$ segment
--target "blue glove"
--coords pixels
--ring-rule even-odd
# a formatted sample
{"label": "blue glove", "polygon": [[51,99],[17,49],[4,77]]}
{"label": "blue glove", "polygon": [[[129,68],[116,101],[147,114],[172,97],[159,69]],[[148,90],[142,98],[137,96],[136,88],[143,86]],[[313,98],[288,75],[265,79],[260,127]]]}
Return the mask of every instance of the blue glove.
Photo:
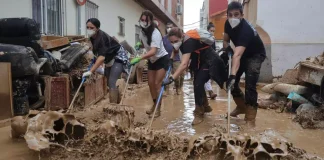
{"label": "blue glove", "polygon": [[174,83],[174,80],[172,76],[170,76],[170,77],[164,80],[163,79],[162,86],[165,86],[171,84],[173,81]]}

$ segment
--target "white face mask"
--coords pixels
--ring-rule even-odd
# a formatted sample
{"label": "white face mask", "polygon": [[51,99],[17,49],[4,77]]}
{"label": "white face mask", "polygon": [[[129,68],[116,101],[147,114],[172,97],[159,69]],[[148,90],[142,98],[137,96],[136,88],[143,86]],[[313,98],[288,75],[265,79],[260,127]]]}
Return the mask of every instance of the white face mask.
{"label": "white face mask", "polygon": [[172,28],[168,28],[167,31],[168,34],[170,32]]}
{"label": "white face mask", "polygon": [[150,24],[146,24],[148,23],[146,22],[141,21],[140,24],[141,27],[146,29],[146,28],[150,27]]}
{"label": "white face mask", "polygon": [[240,23],[241,19],[237,18],[230,18],[229,21],[230,24],[232,28],[233,28],[237,27]]}
{"label": "white face mask", "polygon": [[96,33],[94,30],[92,30],[88,29],[87,32],[88,36],[91,37]]}
{"label": "white face mask", "polygon": [[175,50],[179,50],[180,46],[182,45],[182,41],[180,41],[171,45],[173,46]]}

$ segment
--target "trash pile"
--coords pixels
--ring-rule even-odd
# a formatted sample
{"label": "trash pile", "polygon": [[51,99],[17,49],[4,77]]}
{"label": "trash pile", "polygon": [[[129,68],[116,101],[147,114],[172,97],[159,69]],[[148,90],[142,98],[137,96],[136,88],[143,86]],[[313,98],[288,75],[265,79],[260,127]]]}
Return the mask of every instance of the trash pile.
{"label": "trash pile", "polygon": [[132,107],[128,106],[119,106],[109,105],[104,107],[98,107],[86,112],[80,112],[73,115],[50,111],[31,113],[27,116],[14,119],[12,124],[13,132],[16,136],[22,135],[26,133],[24,137],[30,149],[41,152],[45,150],[51,150],[45,156],[51,159],[154,159],[221,159],[269,159],[273,158],[282,159],[305,159],[320,160],[320,158],[308,155],[305,151],[296,148],[277,133],[269,129],[263,133],[254,135],[241,134],[229,135],[223,133],[224,128],[214,128],[204,135],[189,137],[182,137],[165,130],[148,130],[143,126],[134,127],[134,111]]}
{"label": "trash pile", "polygon": [[308,63],[317,65],[322,66],[324,66],[324,53],[323,51],[322,55],[320,55],[316,57],[311,57],[307,58],[305,62]]}
{"label": "trash pile", "polygon": [[[10,62],[11,66],[13,98],[13,110],[14,116],[26,115],[31,110],[51,110],[56,111],[62,109],[67,109],[70,104],[71,100],[82,80],[82,74],[91,68],[95,60],[95,56],[90,49],[92,47],[89,39],[82,36],[57,36],[41,35],[38,25],[35,20],[28,18],[4,18],[0,20],[0,62]],[[97,102],[103,98],[107,92],[107,81],[102,73],[94,73],[92,77],[87,78],[78,95],[76,105],[83,107],[89,106]],[[120,44],[124,46],[128,52],[135,52],[125,40]],[[104,66],[101,66],[100,70],[104,71]]]}
{"label": "trash pile", "polygon": [[323,54],[314,58],[313,57],[309,58],[305,61],[300,62],[297,68],[288,70],[286,72],[279,80],[271,84],[264,86],[261,90],[266,93],[270,94],[270,96],[266,98],[259,99],[259,104],[260,108],[269,109],[274,109],[280,112],[284,112],[284,111],[296,113],[294,121],[299,123],[304,128],[310,128],[314,129],[319,128],[324,128],[324,87],[324,70],[323,66],[324,58],[324,52]]}

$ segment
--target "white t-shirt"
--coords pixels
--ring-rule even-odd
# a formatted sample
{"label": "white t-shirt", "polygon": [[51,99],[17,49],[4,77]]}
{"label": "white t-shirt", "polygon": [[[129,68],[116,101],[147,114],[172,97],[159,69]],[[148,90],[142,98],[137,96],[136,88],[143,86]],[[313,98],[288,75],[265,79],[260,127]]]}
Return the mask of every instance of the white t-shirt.
{"label": "white t-shirt", "polygon": [[161,34],[158,29],[155,28],[152,34],[152,38],[151,45],[148,45],[147,42],[147,38],[144,32],[142,30],[140,33],[139,37],[143,44],[147,52],[148,51],[152,48],[150,47],[156,47],[157,49],[157,51],[155,55],[149,58],[150,62],[153,63],[163,56],[168,55],[167,51],[165,50]]}

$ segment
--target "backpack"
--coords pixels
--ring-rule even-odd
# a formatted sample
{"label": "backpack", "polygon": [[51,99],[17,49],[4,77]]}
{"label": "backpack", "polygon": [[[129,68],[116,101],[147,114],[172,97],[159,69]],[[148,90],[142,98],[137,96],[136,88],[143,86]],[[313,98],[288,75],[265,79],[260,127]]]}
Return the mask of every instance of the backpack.
{"label": "backpack", "polygon": [[198,40],[202,43],[207,44],[207,46],[200,48],[194,51],[194,52],[198,54],[198,61],[197,68],[199,68],[200,62],[200,51],[206,49],[210,47],[215,43],[215,39],[213,35],[206,30],[195,29],[191,29],[193,30],[190,30],[185,33],[188,36],[185,36],[184,41],[188,40],[190,38]]}

